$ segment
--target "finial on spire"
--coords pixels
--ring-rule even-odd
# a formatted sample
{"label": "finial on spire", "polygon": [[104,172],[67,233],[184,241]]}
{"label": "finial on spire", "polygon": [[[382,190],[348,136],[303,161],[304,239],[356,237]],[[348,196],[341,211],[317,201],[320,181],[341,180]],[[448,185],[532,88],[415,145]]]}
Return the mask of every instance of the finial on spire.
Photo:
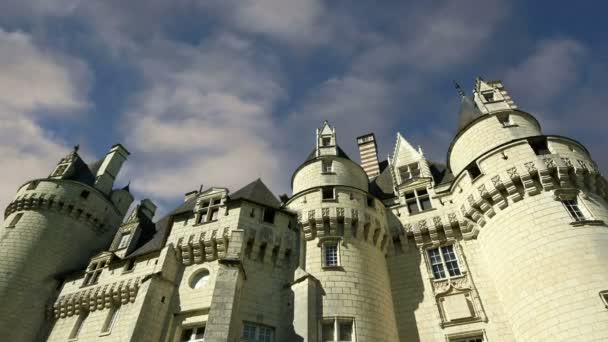
{"label": "finial on spire", "polygon": [[458,83],[454,80],[453,81],[454,85],[456,89],[461,97],[465,97],[466,95],[464,91]]}
{"label": "finial on spire", "polygon": [[203,184],[201,184],[199,188],[199,193],[201,193],[203,189]]}
{"label": "finial on spire", "polygon": [[74,152],[78,152],[79,148],[79,144],[76,144],[74,147]]}

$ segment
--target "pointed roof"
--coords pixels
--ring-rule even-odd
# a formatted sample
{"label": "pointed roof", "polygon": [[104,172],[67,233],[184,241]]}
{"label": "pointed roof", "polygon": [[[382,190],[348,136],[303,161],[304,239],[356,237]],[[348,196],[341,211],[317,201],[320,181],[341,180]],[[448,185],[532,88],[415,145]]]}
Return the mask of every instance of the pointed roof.
{"label": "pointed roof", "polygon": [[463,95],[461,98],[461,105],[459,114],[459,118],[458,131],[460,131],[467,126],[476,119],[483,115],[474,102],[469,96]]}
{"label": "pointed roof", "polygon": [[234,201],[237,200],[246,200],[263,205],[274,208],[280,208],[280,203],[274,195],[262,181],[259,178],[254,181],[248,184],[230,195],[229,196],[230,200]]}
{"label": "pointed roof", "polygon": [[323,126],[320,133],[322,135],[332,135],[334,132],[329,124],[327,120],[325,120],[323,124]]}
{"label": "pointed roof", "polygon": [[[344,151],[340,146],[336,145],[337,155],[335,156],[347,159],[352,161],[350,158]],[[306,159],[303,163],[303,164],[307,162],[316,158],[317,158],[316,151],[316,149],[313,149]]]}

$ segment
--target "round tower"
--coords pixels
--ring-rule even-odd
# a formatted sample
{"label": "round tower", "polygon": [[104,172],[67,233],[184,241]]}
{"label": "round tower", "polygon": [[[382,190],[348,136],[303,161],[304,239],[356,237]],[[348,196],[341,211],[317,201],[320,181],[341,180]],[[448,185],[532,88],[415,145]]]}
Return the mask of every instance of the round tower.
{"label": "round tower", "polygon": [[608,283],[608,203],[607,183],[599,174],[597,167],[585,147],[571,139],[559,136],[544,135],[538,123],[530,114],[517,110],[501,83],[497,81],[488,82],[478,79],[473,99],[463,97],[460,130],[451,145],[448,160],[455,177],[453,188],[455,200],[477,238],[485,256],[488,273],[493,276],[496,288],[517,341],[555,341],[572,339],[590,341],[608,340],[608,316],[606,311]]}
{"label": "round tower", "polygon": [[133,199],[127,190],[111,190],[113,181],[128,153],[122,146],[116,144],[103,160],[87,166],[78,155],[77,148],[66,157],[62,159],[48,178],[30,181],[20,187],[14,199],[6,209],[3,222],[0,228],[0,303],[0,336],[7,341],[31,341],[43,339],[43,332],[38,330],[44,326],[46,304],[51,300],[64,273],[73,272],[84,268],[92,255],[107,247]]}
{"label": "round tower", "polygon": [[292,180],[293,196],[286,204],[288,208],[297,211],[302,235],[301,268],[318,281],[320,299],[308,305],[318,306],[305,340],[312,341],[398,341],[397,332],[385,256],[388,243],[387,224],[382,203],[368,192],[368,178],[362,167],[350,160],[336,143],[335,129],[325,122],[323,128],[317,131],[317,145],[306,161],[295,171]]}

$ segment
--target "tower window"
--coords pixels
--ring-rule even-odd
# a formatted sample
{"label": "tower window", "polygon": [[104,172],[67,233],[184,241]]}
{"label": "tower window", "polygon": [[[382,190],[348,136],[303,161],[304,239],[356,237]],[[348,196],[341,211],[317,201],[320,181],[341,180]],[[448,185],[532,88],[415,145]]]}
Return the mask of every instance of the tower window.
{"label": "tower window", "polygon": [[474,180],[481,175],[481,171],[478,166],[475,162],[473,162],[466,167],[466,171],[467,171],[472,180]]}
{"label": "tower window", "polygon": [[322,173],[332,173],[333,171],[333,162],[330,160],[322,160]]}
{"label": "tower window", "polygon": [[270,208],[265,208],[263,214],[263,221],[269,223],[274,223],[275,217],[275,210]]}
{"label": "tower window", "polygon": [[135,260],[133,259],[128,259],[125,264],[124,268],[123,269],[123,273],[125,273],[129,272],[133,270],[135,266]]}
{"label": "tower window", "polygon": [[328,242],[323,244],[322,248],[323,252],[322,258],[323,256],[323,267],[335,267],[339,266],[339,248],[337,242]]}
{"label": "tower window", "polygon": [[544,155],[551,154],[551,153],[548,147],[547,138],[545,137],[534,137],[536,138],[532,138],[528,139],[529,144],[533,150],[536,155]]}
{"label": "tower window", "polygon": [[335,194],[334,187],[323,187],[322,190],[322,200],[335,200]]}
{"label": "tower window", "polygon": [[407,165],[406,165],[399,168],[399,171],[402,183],[408,180],[416,177],[420,177],[420,171],[419,164],[417,163],[412,163]]}
{"label": "tower window", "polygon": [[349,318],[324,318],[321,325],[322,341],[325,342],[347,342],[354,341],[354,336],[353,319]]}
{"label": "tower window", "polygon": [[494,92],[492,91],[493,92],[488,92],[482,93],[482,95],[486,102],[490,102],[494,101]]}
{"label": "tower window", "polygon": [[80,195],[81,198],[86,199],[87,199],[90,193],[91,192],[87,190],[83,190]]}
{"label": "tower window", "polygon": [[331,137],[322,137],[322,146],[330,146],[331,144]]}
{"label": "tower window", "polygon": [[130,239],[131,234],[129,233],[123,233],[120,240],[119,245],[117,249],[122,249],[127,247]]}
{"label": "tower window", "polygon": [[[455,254],[453,245],[447,245],[439,248],[435,248],[427,250],[427,252],[434,279],[444,279],[444,278],[460,276],[461,272],[459,266],[458,261]],[[449,276],[446,276],[446,268]]]}
{"label": "tower window", "polygon": [[194,327],[184,330],[182,334],[182,337],[181,341],[186,342],[203,342],[204,340],[205,328],[204,324],[203,326]]}
{"label": "tower window", "polygon": [[221,201],[221,197],[207,199],[203,202],[202,202],[198,208],[199,212],[196,220],[196,224],[200,224],[210,222],[217,221],[219,217],[219,212]]}
{"label": "tower window", "polygon": [[80,333],[84,324],[85,321],[89,314],[89,312],[87,311],[83,311],[77,318],[77,319],[71,332],[69,336],[70,339],[76,339]]}
{"label": "tower window", "polygon": [[6,228],[14,228],[18,222],[19,222],[23,215],[23,213],[17,213],[13,218],[9,224]]}
{"label": "tower window", "polygon": [[513,122],[511,121],[511,117],[509,113],[498,113],[496,117],[503,127],[507,127],[514,126]]}
{"label": "tower window", "polygon": [[479,334],[475,334],[477,335],[473,335],[466,337],[449,338],[449,342],[483,342],[484,340],[483,335]]}
{"label": "tower window", "polygon": [[572,219],[573,219],[577,222],[579,222],[587,220],[583,211],[581,207],[579,206],[577,198],[573,198],[575,199],[565,200],[561,201],[564,206],[567,210]]}
{"label": "tower window", "polygon": [[241,341],[262,342],[274,342],[274,328],[267,326],[250,322],[244,322],[243,327],[242,337]]}
{"label": "tower window", "polygon": [[405,199],[406,205],[410,214],[416,214],[416,213],[428,210],[432,208],[430,197],[426,189],[418,189],[413,191],[405,193]]}
{"label": "tower window", "polygon": [[110,333],[113,326],[117,320],[120,307],[118,306],[112,306],[109,311],[105,321],[104,322],[101,332],[104,333]]}
{"label": "tower window", "polygon": [[96,263],[92,263],[88,268],[85,274],[83,285],[84,286],[96,284],[98,280],[101,273],[102,273],[105,262],[101,261]]}

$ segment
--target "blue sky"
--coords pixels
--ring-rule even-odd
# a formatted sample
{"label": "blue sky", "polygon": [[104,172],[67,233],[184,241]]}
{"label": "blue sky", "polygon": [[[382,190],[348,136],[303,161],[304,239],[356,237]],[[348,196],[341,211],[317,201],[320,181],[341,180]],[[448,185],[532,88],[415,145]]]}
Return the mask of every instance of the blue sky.
{"label": "blue sky", "polygon": [[547,134],[562,134],[578,140],[587,146],[603,171],[608,167],[605,133],[608,65],[605,15],[607,8],[601,2],[509,1],[409,1],[233,0],[166,0],[94,1],[66,0],[9,0],[0,2],[0,151],[4,162],[0,172],[0,206],[7,205],[18,186],[30,178],[46,176],[58,160],[77,143],[88,162],[102,157],[111,145],[122,142],[132,153],[118,183],[130,182],[137,198],[151,197],[165,212],[178,203],[185,192],[206,186],[226,186],[234,190],[260,176],[276,194],[290,192],[290,176],[314,145],[314,130],[326,119],[337,127],[339,143],[357,161],[355,136],[374,131],[383,159],[393,148],[396,132],[401,132],[413,145],[421,145],[429,158],[443,163],[456,126],[459,99],[451,83],[455,78],[470,92],[475,76],[502,80],[520,108],[536,115]]}

